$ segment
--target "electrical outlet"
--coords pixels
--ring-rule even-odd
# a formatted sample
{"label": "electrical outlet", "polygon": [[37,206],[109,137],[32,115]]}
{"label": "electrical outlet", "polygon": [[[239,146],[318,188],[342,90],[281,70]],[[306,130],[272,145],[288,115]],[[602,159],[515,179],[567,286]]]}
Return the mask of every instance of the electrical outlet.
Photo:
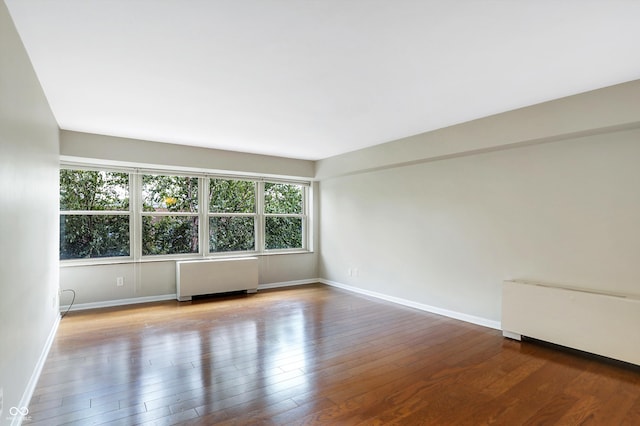
{"label": "electrical outlet", "polygon": [[116,285],[119,287],[124,286],[124,277],[117,277],[116,280]]}

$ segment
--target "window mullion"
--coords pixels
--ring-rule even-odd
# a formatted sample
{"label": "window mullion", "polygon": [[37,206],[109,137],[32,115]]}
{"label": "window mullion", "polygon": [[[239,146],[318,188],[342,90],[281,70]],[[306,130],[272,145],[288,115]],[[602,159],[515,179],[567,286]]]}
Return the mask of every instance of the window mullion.
{"label": "window mullion", "polygon": [[130,173],[130,200],[131,222],[130,240],[132,253],[134,260],[140,260],[142,255],[142,229],[141,202],[142,194],[141,175],[137,173]]}
{"label": "window mullion", "polygon": [[210,217],[255,217],[257,213],[228,213],[225,212],[221,213],[208,213],[209,218]]}
{"label": "window mullion", "polygon": [[142,217],[143,216],[168,217],[198,217],[200,214],[197,212],[166,212],[150,211],[148,212],[141,212]]}
{"label": "window mullion", "polygon": [[264,181],[260,180],[261,181],[256,182],[256,217],[255,221],[256,243],[256,248],[257,252],[262,253],[265,251],[265,236],[264,193]]}
{"label": "window mullion", "polygon": [[285,213],[265,213],[264,216],[267,217],[283,217],[300,218],[304,218],[305,216],[304,214],[300,214],[296,213],[295,214]]}
{"label": "window mullion", "polygon": [[303,203],[302,214],[303,212],[302,221],[302,249],[308,249],[308,238],[309,234],[308,225],[308,213],[309,203],[309,187],[304,185],[303,189],[303,197],[302,201]]}
{"label": "window mullion", "polygon": [[128,215],[132,212],[129,211],[119,210],[115,211],[105,210],[61,210],[59,215],[80,215],[103,216],[107,216]]}
{"label": "window mullion", "polygon": [[199,229],[199,235],[200,245],[199,252],[201,256],[206,256],[210,254],[209,239],[209,177],[201,177],[199,180],[199,220],[200,224]]}

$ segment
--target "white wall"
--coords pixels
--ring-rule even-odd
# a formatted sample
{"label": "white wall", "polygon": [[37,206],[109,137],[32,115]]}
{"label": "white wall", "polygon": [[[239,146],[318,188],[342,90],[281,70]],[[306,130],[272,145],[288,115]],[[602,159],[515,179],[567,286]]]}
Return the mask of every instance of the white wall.
{"label": "white wall", "polygon": [[58,183],[59,135],[58,128],[32,67],[4,3],[0,2],[0,190],[2,201],[0,212],[0,272],[0,385],[3,395],[3,411],[0,415],[0,425],[12,421],[9,410],[13,406],[20,407],[30,395],[36,379],[33,375],[59,318],[58,311]]}
{"label": "white wall", "polygon": [[402,139],[318,161],[316,165],[316,178],[320,179],[440,159],[450,158],[462,154],[477,153],[542,142],[569,138],[635,127],[640,120],[640,79],[625,83],[527,107]]}
{"label": "white wall", "polygon": [[[106,265],[65,265],[60,268],[60,281],[62,289],[73,289],[76,293],[75,305],[90,304],[89,306],[136,298],[157,298],[161,296],[175,295],[176,289],[175,260],[171,261],[135,262]],[[259,285],[279,284],[313,280],[317,278],[317,253],[292,253],[291,254],[267,255],[259,256]],[[71,300],[71,292],[64,292],[60,303],[63,307],[68,305]],[[124,277],[124,285],[119,288],[116,284],[116,277]]]}
{"label": "white wall", "polygon": [[[480,120],[473,126],[484,131],[475,134],[459,128],[439,131],[444,137],[464,136],[472,149],[474,139],[502,133],[499,125],[504,121],[518,144],[505,144],[509,149],[473,150],[437,158],[415,158],[422,161],[392,163],[394,158],[405,158],[411,155],[407,145],[398,142],[373,148],[374,154],[365,151],[345,155],[354,160],[349,167],[342,157],[321,161],[319,170],[330,170],[338,175],[323,179],[320,184],[320,276],[330,281],[496,322],[500,322],[501,284],[504,279],[522,279],[564,284],[640,295],[640,264],[637,260],[640,249],[640,169],[636,160],[640,157],[640,104],[636,100],[635,107],[626,111],[623,122],[613,114],[608,122],[618,121],[618,125],[581,131],[579,116],[570,108],[564,118],[573,125],[572,133],[593,135],[568,137],[564,134],[551,143],[520,138],[510,122],[511,113]],[[557,106],[573,103],[562,100],[531,110],[538,116],[547,109],[553,112],[555,122],[561,122],[563,109]],[[609,101],[606,90],[600,92],[604,101],[596,108],[603,111]],[[588,129],[593,123],[585,112],[582,129]],[[421,138],[425,144],[433,134],[414,137],[410,144]],[[532,131],[522,119],[523,134]],[[349,275],[349,269],[358,268],[358,276]],[[610,103],[609,110],[615,110],[619,105]],[[386,148],[388,155],[380,155]]]}
{"label": "white wall", "polygon": [[140,140],[62,130],[61,134],[60,151],[63,158],[69,157],[80,160],[84,158],[91,162],[102,161],[112,164],[118,164],[139,166],[141,165],[205,170],[265,175],[285,177],[313,178],[315,165],[313,161],[219,150]]}

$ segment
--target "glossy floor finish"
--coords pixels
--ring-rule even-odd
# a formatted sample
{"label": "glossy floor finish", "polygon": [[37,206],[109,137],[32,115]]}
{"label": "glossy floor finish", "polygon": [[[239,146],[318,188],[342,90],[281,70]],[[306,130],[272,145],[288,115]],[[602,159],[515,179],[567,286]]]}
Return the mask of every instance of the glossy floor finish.
{"label": "glossy floor finish", "polygon": [[498,331],[383,302],[318,284],[182,303],[167,302],[71,313],[63,319],[29,408],[28,424],[51,425],[134,424],[187,425],[251,424],[406,425],[557,424],[640,425],[640,372],[638,368],[530,342],[520,343],[504,339]]}

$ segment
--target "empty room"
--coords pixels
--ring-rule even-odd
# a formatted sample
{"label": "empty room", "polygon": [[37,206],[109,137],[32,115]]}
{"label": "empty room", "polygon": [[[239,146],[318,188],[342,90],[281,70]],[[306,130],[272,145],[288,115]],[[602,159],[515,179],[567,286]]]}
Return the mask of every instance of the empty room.
{"label": "empty room", "polygon": [[640,3],[629,1],[383,1],[249,0],[245,1],[3,0],[0,4],[0,207],[0,424],[15,425],[239,425],[252,424],[401,425],[640,424],[640,54]]}

